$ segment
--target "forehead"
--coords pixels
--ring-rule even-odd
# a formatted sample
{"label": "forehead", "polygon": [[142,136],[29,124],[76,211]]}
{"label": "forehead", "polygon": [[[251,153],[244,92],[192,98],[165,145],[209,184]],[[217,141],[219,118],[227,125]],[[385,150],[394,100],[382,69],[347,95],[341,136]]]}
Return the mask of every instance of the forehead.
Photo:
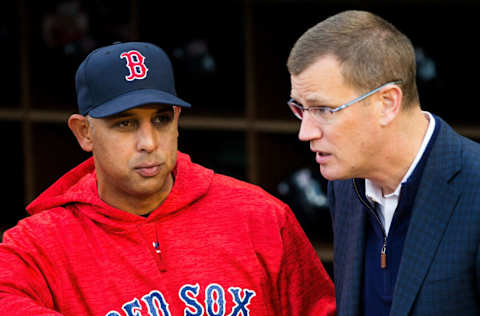
{"label": "forehead", "polygon": [[347,88],[341,72],[341,66],[335,57],[331,55],[327,55],[318,58],[317,60],[300,74],[291,76],[291,81],[292,87],[291,94],[292,98],[306,103],[315,102],[328,102],[337,95],[343,94],[343,89]]}

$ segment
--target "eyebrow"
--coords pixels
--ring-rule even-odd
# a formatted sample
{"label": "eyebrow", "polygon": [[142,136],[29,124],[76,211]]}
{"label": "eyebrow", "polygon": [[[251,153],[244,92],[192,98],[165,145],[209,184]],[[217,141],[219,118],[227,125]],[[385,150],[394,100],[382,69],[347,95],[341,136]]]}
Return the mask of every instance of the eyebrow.
{"label": "eyebrow", "polygon": [[[305,100],[307,103],[308,104],[314,104],[309,107],[320,107],[325,106],[329,107],[329,104],[333,102],[331,102],[324,99],[322,99],[322,97],[317,94],[313,93],[315,94],[311,94],[306,97]],[[292,94],[291,97],[296,103],[302,106],[306,106],[305,105],[299,102],[295,96],[295,95]]]}
{"label": "eyebrow", "polygon": [[309,103],[313,103],[319,105],[323,105],[331,103],[331,101],[315,93],[309,95],[304,99]]}

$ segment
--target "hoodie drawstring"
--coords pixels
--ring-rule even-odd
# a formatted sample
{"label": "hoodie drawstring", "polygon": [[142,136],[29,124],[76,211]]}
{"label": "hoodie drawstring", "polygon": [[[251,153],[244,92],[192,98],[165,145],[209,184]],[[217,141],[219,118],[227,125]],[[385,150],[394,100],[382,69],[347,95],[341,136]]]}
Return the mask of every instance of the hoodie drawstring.
{"label": "hoodie drawstring", "polygon": [[139,232],[147,243],[148,247],[152,247],[150,251],[151,251],[154,260],[157,264],[157,266],[160,272],[167,272],[167,267],[164,258],[164,249],[161,249],[160,244],[159,233],[158,229],[157,224],[153,223],[144,223],[142,224],[138,224],[137,227]]}
{"label": "hoodie drawstring", "polygon": [[155,230],[155,240],[152,244],[158,259],[158,266],[160,271],[162,272],[166,272],[167,270],[166,265],[163,259],[162,250],[161,252],[160,245],[158,235],[158,230],[157,225],[154,224]]}
{"label": "hoodie drawstring", "polygon": [[155,227],[155,235],[156,239],[153,243],[153,248],[154,248],[156,253],[159,254],[161,253],[159,241],[158,234],[158,230],[156,226]]}

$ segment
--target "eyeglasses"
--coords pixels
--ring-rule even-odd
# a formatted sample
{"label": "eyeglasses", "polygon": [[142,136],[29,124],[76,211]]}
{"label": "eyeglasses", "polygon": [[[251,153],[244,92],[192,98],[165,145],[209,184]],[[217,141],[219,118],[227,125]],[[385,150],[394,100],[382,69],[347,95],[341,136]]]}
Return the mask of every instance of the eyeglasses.
{"label": "eyeglasses", "polygon": [[288,105],[296,117],[301,120],[303,119],[305,111],[310,111],[312,115],[318,122],[322,123],[326,123],[330,122],[333,117],[335,113],[363,100],[379,91],[384,87],[391,84],[398,84],[402,82],[400,80],[388,82],[358,97],[346,103],[335,108],[324,106],[320,106],[304,107],[296,102],[293,98],[288,101]]}

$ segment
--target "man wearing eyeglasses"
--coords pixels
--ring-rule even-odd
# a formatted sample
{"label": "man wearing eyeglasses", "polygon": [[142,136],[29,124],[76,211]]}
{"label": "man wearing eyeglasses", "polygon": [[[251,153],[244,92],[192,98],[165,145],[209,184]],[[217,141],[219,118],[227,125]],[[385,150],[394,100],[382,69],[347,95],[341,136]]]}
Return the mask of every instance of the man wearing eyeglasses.
{"label": "man wearing eyeglasses", "polygon": [[299,38],[292,49],[287,63],[291,78],[291,99],[288,104],[294,115],[302,121],[298,139],[309,142],[322,175],[329,180],[329,199],[334,231],[334,270],[338,315],[480,315],[480,145],[457,134],[442,119],[421,109],[416,86],[414,49],[409,39],[388,22],[368,12],[346,11],[331,17],[312,27]]}

